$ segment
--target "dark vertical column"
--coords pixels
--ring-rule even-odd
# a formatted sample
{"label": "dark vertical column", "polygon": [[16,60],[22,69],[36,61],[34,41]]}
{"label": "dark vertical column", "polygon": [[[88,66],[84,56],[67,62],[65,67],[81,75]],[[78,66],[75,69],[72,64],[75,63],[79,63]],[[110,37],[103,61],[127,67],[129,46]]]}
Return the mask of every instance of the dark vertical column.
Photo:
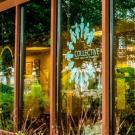
{"label": "dark vertical column", "polygon": [[62,54],[61,49],[62,48],[61,43],[61,0],[58,0],[57,9],[57,102],[56,106],[57,104],[56,108],[57,106],[56,114],[57,112],[56,117],[57,124],[56,125],[57,131],[61,130],[60,129],[60,118],[61,120],[60,116],[61,118],[60,114],[61,116],[60,110],[61,112],[61,58]]}
{"label": "dark vertical column", "polygon": [[110,111],[110,118],[109,116],[110,124],[110,135],[113,135],[114,133],[113,127],[114,125],[114,111],[113,113],[114,109],[114,103],[115,105],[114,96],[115,96],[114,93],[116,93],[112,90],[114,90],[113,86],[114,78],[113,79],[114,74],[113,69],[114,71],[113,55],[113,20],[114,22],[113,15],[114,17],[113,12],[113,0],[110,0],[110,7],[109,5],[110,9],[110,56],[109,54],[110,58],[110,64],[109,62],[110,66],[110,70],[109,75],[110,73],[110,80],[109,78],[110,82],[110,97],[109,95],[110,99],[109,98],[110,104],[109,105]]}
{"label": "dark vertical column", "polygon": [[21,129],[22,123],[22,115],[23,115],[22,113],[24,109],[23,107],[24,107],[23,103],[23,99],[24,85],[24,65],[25,67],[24,61],[25,57],[24,52],[24,8],[22,5],[21,9],[21,13],[20,22],[21,20],[20,24],[21,22],[20,27],[20,84],[19,99],[19,130]]}

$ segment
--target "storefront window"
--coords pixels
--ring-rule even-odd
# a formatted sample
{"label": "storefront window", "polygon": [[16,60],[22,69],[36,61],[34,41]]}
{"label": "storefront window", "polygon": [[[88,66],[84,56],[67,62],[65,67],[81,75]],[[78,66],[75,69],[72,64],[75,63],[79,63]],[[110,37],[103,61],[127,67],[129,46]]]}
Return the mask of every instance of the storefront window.
{"label": "storefront window", "polygon": [[16,10],[12,9],[10,10],[9,10],[0,14],[0,129],[12,131],[13,129],[13,114],[14,96],[14,57],[14,53],[15,48],[14,48],[15,22],[15,11]]}
{"label": "storefront window", "polygon": [[62,14],[61,18],[62,22],[61,27],[62,31],[61,32],[61,46],[62,50],[61,55],[62,59],[61,60],[61,75],[60,96],[60,100],[59,104],[61,105],[59,110],[60,114],[59,124],[60,126],[60,134],[65,135],[65,134],[70,135],[76,134],[81,135],[100,135],[102,126],[102,85],[101,81],[102,71],[102,64],[101,66],[102,58],[102,49],[101,51],[102,43],[101,12],[101,0],[62,0]]}
{"label": "storefront window", "polygon": [[114,0],[114,26],[113,47],[113,61],[114,69],[113,90],[115,97],[114,102],[115,100],[114,106],[115,110],[114,112],[115,118],[114,120],[115,134],[125,135],[128,134],[132,135],[135,134],[135,83],[135,30],[134,32],[135,24],[135,1],[131,0],[128,1],[124,0],[125,1],[118,0]]}
{"label": "storefront window", "polygon": [[37,134],[48,134],[49,132],[50,106],[50,74],[50,0],[46,1],[42,0],[39,1],[41,2],[32,2],[28,4],[23,7],[24,9],[24,43],[22,48],[20,49],[24,49],[24,55],[25,56],[21,58],[22,62],[24,57],[24,66],[23,75],[23,120],[25,124],[25,121],[28,125],[28,134],[34,133]]}

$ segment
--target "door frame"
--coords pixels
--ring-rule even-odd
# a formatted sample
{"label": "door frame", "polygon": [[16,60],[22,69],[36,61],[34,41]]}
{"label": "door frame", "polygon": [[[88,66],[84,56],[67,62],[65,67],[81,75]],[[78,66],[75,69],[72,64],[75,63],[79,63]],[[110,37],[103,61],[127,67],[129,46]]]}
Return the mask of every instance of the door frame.
{"label": "door frame", "polygon": [[4,11],[9,9],[20,5],[25,3],[29,1],[30,0],[6,0],[2,2],[0,2],[0,12]]}
{"label": "door frame", "polygon": [[102,96],[102,134],[105,135],[109,135],[110,130],[109,115],[110,110],[109,106],[109,102],[110,96],[109,98],[110,92],[110,86],[109,77],[110,79],[109,72],[110,72],[109,67],[109,49],[110,43],[109,45],[110,35],[110,25],[109,27],[110,20],[109,16],[110,12],[109,13],[110,9],[109,7],[110,3],[108,3],[112,0],[102,0],[102,87],[103,85],[102,91],[103,89]]}
{"label": "door frame", "polygon": [[[109,17],[109,1],[111,0],[102,0],[102,32],[103,30],[102,39],[102,72],[103,95],[102,98],[102,134],[105,135],[109,135],[109,34],[109,22],[110,24]],[[57,0],[51,0],[51,66],[50,71],[51,69],[50,82],[50,135],[57,135],[56,130],[57,132],[56,125],[56,78],[57,80],[56,73],[56,67],[57,63],[56,62],[57,58],[56,57],[57,37]],[[20,83],[19,74],[20,64],[19,66],[20,61],[19,57],[20,41],[20,25],[21,9],[21,5],[25,3],[31,1],[29,0],[5,0],[7,1],[0,2],[0,12],[7,10],[11,8],[15,7],[16,14],[15,19],[15,50],[16,48],[15,55],[15,84],[14,103],[14,126],[16,132],[18,129],[19,106],[19,91]],[[8,134],[15,134],[7,131],[0,130],[0,134],[2,133],[3,135]]]}
{"label": "door frame", "polygon": [[[110,92],[109,90],[110,84],[109,77],[110,79],[109,72],[109,47],[110,33],[109,29],[110,31],[109,25],[110,21],[109,17],[110,11],[109,5],[110,0],[102,0],[102,33],[102,134],[105,135],[109,135],[110,131],[109,115],[110,110],[109,105],[109,96]],[[58,40],[57,38],[58,48],[59,50],[60,40],[60,28],[59,28],[61,24],[59,23],[61,23],[60,18],[62,17],[58,17],[61,15],[58,15],[57,21],[57,25],[58,29],[57,34]],[[57,103],[56,104],[57,108],[55,108],[55,111],[58,113],[59,106],[58,103],[59,99],[57,99]],[[61,0],[56,0],[60,3],[58,3],[58,7],[60,8],[61,3],[60,5]],[[59,91],[58,91],[60,86],[57,86],[57,93],[56,95],[58,96]],[[57,13],[60,13],[60,9],[58,9],[57,8]],[[58,60],[57,62],[57,67],[60,64]],[[60,82],[57,81],[58,84],[56,85],[60,85]],[[56,73],[58,73],[57,76],[59,76],[59,72]],[[59,77],[58,80],[60,81]],[[55,62],[57,60],[56,58]],[[55,130],[58,131],[58,129]],[[59,118],[54,118],[57,119]],[[57,121],[57,123],[56,126],[58,123]],[[57,113],[57,117],[58,115]]]}

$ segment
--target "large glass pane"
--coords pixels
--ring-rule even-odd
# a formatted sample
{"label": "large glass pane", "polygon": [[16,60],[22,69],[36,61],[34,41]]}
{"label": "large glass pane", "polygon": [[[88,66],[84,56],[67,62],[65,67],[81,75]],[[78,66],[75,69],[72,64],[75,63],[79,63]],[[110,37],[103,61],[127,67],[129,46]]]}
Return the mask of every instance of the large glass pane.
{"label": "large glass pane", "polygon": [[50,113],[49,115],[50,105],[49,101],[50,97],[50,89],[49,85],[50,81],[50,0],[44,1],[45,0],[41,0],[39,1],[31,2],[28,4],[24,6],[24,43],[22,48],[24,48],[24,56],[22,56],[22,60],[24,58],[23,84],[24,84],[23,91],[23,123],[28,123],[25,125],[28,131],[28,134],[32,134],[34,133],[38,135],[39,134],[49,134],[49,125]]}
{"label": "large glass pane", "polygon": [[101,0],[62,0],[62,14],[61,18],[62,22],[61,27],[62,31],[61,32],[61,45],[62,49],[61,56],[62,57],[61,62],[62,67],[61,68],[61,82],[60,101],[61,109],[59,110],[60,114],[60,119],[59,123],[61,129],[60,134],[67,135],[100,135],[102,126],[102,103],[101,105],[102,99],[102,86],[101,82],[102,68],[101,64],[102,60],[101,48],[102,40],[101,17]]}
{"label": "large glass pane", "polygon": [[15,55],[14,57],[15,51],[14,45],[15,31],[15,11],[16,10],[12,9],[5,12],[0,13],[0,129],[2,129],[12,131],[13,129],[13,116],[14,94],[14,62]]}
{"label": "large glass pane", "polygon": [[115,96],[114,105],[115,111],[114,109],[115,120],[115,124],[114,122],[115,128],[115,133],[113,134],[124,135],[134,135],[135,133],[135,1],[133,0],[114,0],[114,25],[113,46],[113,62],[114,68],[113,72],[114,76],[113,83],[113,91]]}

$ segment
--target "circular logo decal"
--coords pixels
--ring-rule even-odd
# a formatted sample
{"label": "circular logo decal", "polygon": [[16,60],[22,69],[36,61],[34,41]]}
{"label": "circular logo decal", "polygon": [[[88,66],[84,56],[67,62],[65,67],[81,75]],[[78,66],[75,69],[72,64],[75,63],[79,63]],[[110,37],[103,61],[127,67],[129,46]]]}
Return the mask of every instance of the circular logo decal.
{"label": "circular logo decal", "polygon": [[65,59],[68,61],[67,70],[69,70],[71,73],[70,78],[70,82],[75,82],[75,84],[76,88],[81,90],[81,91],[89,89],[88,88],[89,84],[89,80],[95,78],[96,69],[95,68],[90,60],[91,59],[99,56],[100,51],[99,48],[92,48],[92,42],[94,38],[95,29],[94,28],[90,30],[90,28],[89,23],[84,24],[84,19],[82,16],[81,21],[80,25],[76,23],[75,25],[71,27],[70,32],[70,41],[67,42],[68,51],[67,52],[65,55]]}

